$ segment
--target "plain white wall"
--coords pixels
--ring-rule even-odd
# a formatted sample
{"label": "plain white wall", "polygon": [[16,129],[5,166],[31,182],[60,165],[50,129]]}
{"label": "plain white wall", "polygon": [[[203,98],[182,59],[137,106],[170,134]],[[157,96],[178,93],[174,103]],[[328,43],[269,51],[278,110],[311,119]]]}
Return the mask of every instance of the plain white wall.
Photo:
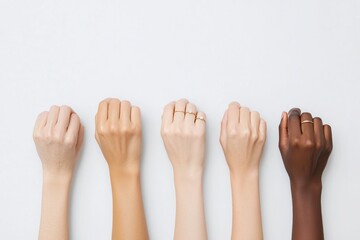
{"label": "plain white wall", "polygon": [[228,169],[218,140],[222,115],[229,102],[235,100],[261,113],[268,123],[268,137],[261,165],[261,199],[265,239],[283,240],[290,239],[292,214],[289,181],[278,150],[278,125],[282,111],[297,106],[318,116],[333,127],[334,150],[323,177],[323,215],[326,238],[331,240],[346,239],[360,239],[359,225],[360,203],[359,121],[360,87],[360,4],[358,0],[305,1],[265,0],[252,1],[218,0],[203,1],[197,0],[170,1],[166,0],[97,1],[93,0],[34,1],[0,0],[0,239],[37,239],[42,181],[41,168],[32,139],[32,129],[37,114],[55,104],[69,104],[78,112],[86,129],[86,139],[73,186],[71,201],[71,239],[88,240],[111,239],[111,191],[107,165],[94,139],[94,115],[99,101],[106,97],[126,98],[142,108],[144,139],[142,170],[143,194],[150,237],[156,240],[167,240],[173,238],[175,203],[171,165],[167,158],[159,132],[162,109],[167,102],[186,96],[208,115],[207,128],[207,154],[204,184],[206,214],[209,239],[218,240],[229,239],[231,231],[231,200]]}

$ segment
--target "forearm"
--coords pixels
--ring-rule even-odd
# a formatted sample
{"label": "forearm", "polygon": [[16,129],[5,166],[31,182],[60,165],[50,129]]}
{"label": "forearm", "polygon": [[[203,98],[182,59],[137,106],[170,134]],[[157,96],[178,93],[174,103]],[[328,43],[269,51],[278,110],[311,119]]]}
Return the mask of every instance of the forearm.
{"label": "forearm", "polygon": [[42,201],[41,218],[39,234],[39,240],[46,240],[50,239],[55,240],[64,240],[69,239],[68,213],[69,199],[69,194],[71,182],[71,177],[56,177],[48,175],[44,172],[43,181],[43,188]]}
{"label": "forearm", "polygon": [[292,240],[319,240],[324,239],[321,208],[321,187],[314,188],[310,189],[306,189],[301,187],[293,186],[292,184],[291,189],[292,193],[293,211],[293,225]]}
{"label": "forearm", "polygon": [[233,204],[233,212],[232,235],[232,240],[241,239],[246,239],[261,240],[263,237],[262,229],[261,212],[260,202],[259,185],[259,176],[258,172],[255,172],[251,174],[246,174],[232,173],[231,176],[232,198]]}
{"label": "forearm", "polygon": [[148,239],[148,234],[144,210],[141,190],[140,175],[139,173],[129,173],[114,171],[110,171],[113,200],[113,229],[112,238],[113,240],[128,239],[135,239],[144,240]]}
{"label": "forearm", "polygon": [[198,240],[207,239],[206,225],[205,220],[204,205],[203,201],[202,178],[202,172],[197,173],[193,174],[187,174],[180,172],[174,171],[175,186],[176,192],[176,218],[174,238],[176,240],[188,239],[189,240]]}

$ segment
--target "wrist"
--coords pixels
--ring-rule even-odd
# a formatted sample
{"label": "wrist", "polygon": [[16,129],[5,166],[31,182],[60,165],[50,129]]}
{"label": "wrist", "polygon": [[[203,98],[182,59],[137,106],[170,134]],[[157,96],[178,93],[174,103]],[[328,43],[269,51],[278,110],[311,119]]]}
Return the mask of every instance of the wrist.
{"label": "wrist", "polygon": [[116,183],[127,182],[140,181],[140,169],[138,168],[110,168],[109,171],[112,184]]}
{"label": "wrist", "polygon": [[291,190],[293,194],[308,195],[320,195],[322,191],[322,185],[321,181],[315,181],[307,183],[304,183],[292,181],[290,182],[291,188]]}
{"label": "wrist", "polygon": [[70,186],[72,179],[72,173],[61,173],[56,174],[45,171],[43,173],[43,180],[44,184],[48,184],[56,186],[66,186],[66,187]]}
{"label": "wrist", "polygon": [[230,178],[232,182],[245,182],[243,183],[250,182],[258,182],[259,178],[259,169],[257,168],[254,169],[245,171],[237,170],[230,170]]}

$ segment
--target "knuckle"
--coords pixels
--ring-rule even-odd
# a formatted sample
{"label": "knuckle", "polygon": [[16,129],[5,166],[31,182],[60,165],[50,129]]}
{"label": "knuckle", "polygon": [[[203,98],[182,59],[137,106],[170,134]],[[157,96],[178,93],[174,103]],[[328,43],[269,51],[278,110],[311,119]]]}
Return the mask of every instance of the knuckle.
{"label": "knuckle", "polygon": [[107,132],[107,128],[103,125],[99,125],[96,130],[97,130],[97,134],[100,136],[104,136]]}
{"label": "knuckle", "polygon": [[238,131],[236,127],[237,126],[230,126],[232,127],[228,127],[227,131],[227,135],[231,138],[239,136],[238,135]]}
{"label": "knuckle", "polygon": [[64,145],[67,147],[72,147],[74,146],[76,142],[75,143],[75,138],[72,136],[65,138],[64,141]]}
{"label": "knuckle", "polygon": [[309,139],[307,139],[304,144],[304,147],[307,149],[314,149],[316,144],[315,143],[313,140]]}
{"label": "knuckle", "polygon": [[320,151],[322,151],[324,147],[324,145],[322,141],[317,141],[315,144],[315,148]]}
{"label": "knuckle", "polygon": [[258,132],[255,131],[251,131],[251,136],[250,137],[253,142],[257,142],[259,140],[259,136]]}
{"label": "knuckle", "polygon": [[241,137],[244,139],[249,139],[251,135],[251,131],[247,128],[245,130],[244,128],[241,132]]}
{"label": "knuckle", "polygon": [[296,148],[300,147],[300,139],[297,137],[293,138],[290,140],[290,146],[294,148]]}

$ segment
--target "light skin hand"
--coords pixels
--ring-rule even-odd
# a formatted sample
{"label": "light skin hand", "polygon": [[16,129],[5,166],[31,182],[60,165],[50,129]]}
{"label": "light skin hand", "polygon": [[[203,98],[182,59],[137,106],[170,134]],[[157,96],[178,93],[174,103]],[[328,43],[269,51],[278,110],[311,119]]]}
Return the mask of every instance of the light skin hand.
{"label": "light skin hand", "polygon": [[127,239],[148,239],[148,234],[141,191],[140,176],[140,163],[142,138],[141,115],[139,108],[131,105],[129,101],[121,101],[117,99],[106,99],[99,103],[98,111],[96,115],[96,129],[95,136],[101,150],[109,166],[113,198],[113,227],[112,240]]}
{"label": "light skin hand", "polygon": [[176,217],[174,239],[183,239],[196,240],[207,239],[206,227],[203,200],[202,185],[202,180],[205,152],[205,125],[206,117],[203,112],[197,112],[196,106],[184,99],[182,99],[176,102],[172,102],[165,106],[162,118],[161,134],[168,156],[173,167],[175,183],[176,197]]}
{"label": "light skin hand", "polygon": [[224,115],[221,125],[220,143],[221,143],[230,172],[232,190],[233,212],[232,239],[262,239],[262,229],[259,190],[259,164],[263,148],[266,138],[266,122],[260,118],[260,114],[245,107],[241,107],[239,103],[233,102],[229,106]]}
{"label": "light skin hand", "polygon": [[293,108],[287,113],[284,112],[279,127],[279,146],[285,167],[290,179],[293,204],[293,229],[292,238],[295,240],[315,240],[324,239],[321,209],[321,198],[322,182],[321,177],[326,165],[332,149],[332,134],[330,125],[323,125],[322,120],[316,116],[314,119],[310,113],[301,113],[301,109]]}
{"label": "light skin hand", "polygon": [[83,140],[83,128],[77,115],[69,106],[52,106],[48,112],[44,112],[39,115],[36,122],[33,134],[33,138],[36,146],[37,151],[42,163],[43,169],[43,190],[42,201],[41,220],[39,234],[39,239],[69,239],[68,218],[69,194],[71,181],[74,169],[80,150]]}

